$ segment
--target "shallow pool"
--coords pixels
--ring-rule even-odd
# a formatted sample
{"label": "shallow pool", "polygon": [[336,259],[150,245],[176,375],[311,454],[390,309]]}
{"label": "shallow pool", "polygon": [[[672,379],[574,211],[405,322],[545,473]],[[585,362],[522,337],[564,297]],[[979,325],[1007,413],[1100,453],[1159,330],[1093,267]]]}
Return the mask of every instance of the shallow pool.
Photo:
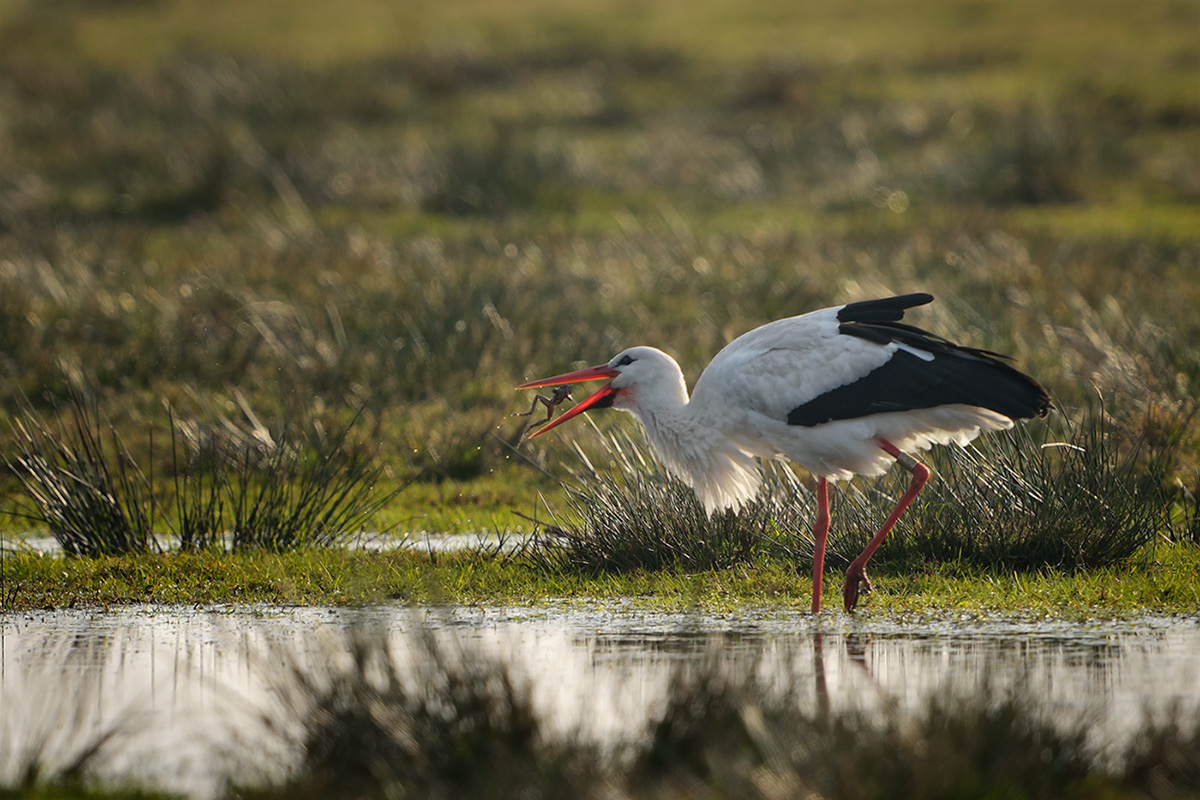
{"label": "shallow pool", "polygon": [[1011,686],[1033,698],[1052,717],[1089,720],[1098,746],[1121,746],[1146,715],[1172,708],[1200,714],[1200,617],[1146,616],[1131,620],[1079,622],[936,616],[894,619],[774,612],[665,614],[641,611],[634,604],[573,602],[528,608],[484,607],[419,610],[393,605],[365,609],[234,607],[206,608],[158,607],[0,614],[0,786],[35,753],[49,767],[61,765],[95,737],[115,731],[102,764],[106,772],[201,796],[213,793],[223,775],[276,777],[291,757],[263,723],[276,717],[276,691],[289,668],[313,669],[345,655],[347,629],[357,625],[387,638],[399,663],[414,633],[426,630],[470,657],[500,661],[528,683],[537,708],[550,731],[620,744],[662,708],[671,674],[682,666],[716,663],[735,674],[752,672],[759,682],[821,705],[914,710],[934,694]]}

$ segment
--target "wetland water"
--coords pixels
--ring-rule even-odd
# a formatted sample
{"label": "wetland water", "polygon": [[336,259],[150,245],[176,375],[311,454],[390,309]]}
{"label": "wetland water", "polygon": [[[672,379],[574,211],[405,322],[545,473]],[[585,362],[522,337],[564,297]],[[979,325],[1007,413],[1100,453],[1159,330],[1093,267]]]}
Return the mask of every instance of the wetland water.
{"label": "wetland water", "polygon": [[354,624],[387,636],[401,665],[416,633],[428,631],[468,658],[487,658],[507,664],[519,679],[528,680],[534,702],[550,730],[619,745],[662,709],[671,675],[680,666],[717,664],[735,673],[753,672],[763,685],[793,691],[801,702],[880,709],[914,710],[934,694],[981,691],[987,684],[1028,692],[1051,718],[1090,720],[1098,746],[1122,746],[1147,714],[1175,707],[1184,714],[1200,713],[1200,617],[1149,616],[1123,621],[1075,622],[937,617],[889,620],[831,615],[816,622],[805,613],[659,614],[615,604],[582,607],[578,603],[527,608],[500,607],[417,610],[398,606],[351,610],[324,608],[134,608],[115,611],[56,611],[0,615],[0,785],[10,782],[30,751],[52,767],[104,731],[117,730],[102,762],[105,772],[200,796],[215,792],[223,775],[277,777],[289,760],[286,746],[262,724],[266,717],[285,727],[275,693],[289,665],[314,669],[346,655],[346,631]]}

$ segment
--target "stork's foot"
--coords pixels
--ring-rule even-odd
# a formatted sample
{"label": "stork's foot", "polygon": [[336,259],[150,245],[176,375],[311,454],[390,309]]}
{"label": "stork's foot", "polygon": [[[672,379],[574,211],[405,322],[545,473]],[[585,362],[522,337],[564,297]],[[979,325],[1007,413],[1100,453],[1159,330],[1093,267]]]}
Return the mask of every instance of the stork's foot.
{"label": "stork's foot", "polygon": [[865,566],[857,566],[852,564],[846,575],[843,586],[844,609],[848,614],[856,609],[860,595],[864,595],[872,591],[872,585],[867,576]]}

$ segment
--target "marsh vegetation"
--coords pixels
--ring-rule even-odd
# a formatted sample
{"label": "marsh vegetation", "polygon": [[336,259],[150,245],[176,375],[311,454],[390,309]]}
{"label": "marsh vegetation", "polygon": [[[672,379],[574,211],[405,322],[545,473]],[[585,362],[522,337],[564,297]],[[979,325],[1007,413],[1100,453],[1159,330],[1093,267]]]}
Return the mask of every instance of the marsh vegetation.
{"label": "marsh vegetation", "polygon": [[[538,532],[532,564],[563,575],[790,564],[807,557],[810,496],[806,476],[774,469],[762,501],[743,517],[707,519],[617,419],[575,428],[575,451],[557,435],[518,447],[516,382],[645,341],[671,350],[691,377],[731,337],[769,319],[867,295],[931,288],[940,298],[914,322],[973,345],[1004,352],[1050,387],[1058,411],[1049,421],[933,457],[937,477],[877,563],[988,570],[1092,569],[1153,556],[1153,546],[1200,537],[1196,396],[1200,395],[1199,104],[1191,78],[1200,59],[1183,6],[1102,4],[1066,45],[1054,32],[1065,10],[979,6],[975,15],[942,14],[939,1],[912,18],[881,7],[869,20],[820,4],[801,22],[757,2],[731,25],[707,4],[684,22],[655,4],[632,29],[585,2],[570,11],[571,25],[519,3],[501,18],[482,6],[455,20],[430,7],[413,13],[437,35],[379,34],[385,8],[359,0],[334,22],[307,8],[252,48],[241,35],[268,12],[257,6],[196,19],[184,4],[5,8],[0,26],[0,93],[8,145],[0,150],[0,387],[6,528],[52,533],[67,554],[286,549],[343,544],[366,531]],[[839,496],[833,556],[856,547],[897,489],[888,477]],[[146,35],[164,48],[114,48],[118,30]]]}
{"label": "marsh vegetation", "polygon": [[[882,6],[864,17],[825,3],[794,19],[763,0],[731,22],[710,4],[681,20],[654,4],[635,25],[586,2],[555,16],[518,3],[501,17],[479,5],[459,19],[434,8],[392,13],[371,0],[357,0],[335,22],[311,9],[268,25],[265,5],[198,18],[182,4],[5,8],[0,26],[0,93],[7,145],[0,152],[0,399],[10,421],[28,401],[42,414],[83,385],[147,476],[172,483],[164,406],[198,440],[239,439],[314,419],[337,431],[361,407],[358,431],[376,447],[396,487],[418,472],[426,486],[394,498],[389,519],[413,527],[521,527],[539,492],[561,498],[558,487],[514,456],[516,382],[644,342],[671,350],[691,378],[730,337],[770,319],[868,295],[930,288],[940,299],[913,321],[970,344],[1008,353],[1049,387],[1070,427],[1106,412],[1121,441],[1187,440],[1166,479],[1196,497],[1194,398],[1200,393],[1198,252],[1200,99],[1195,94],[1195,21],[1185,5],[1103,3],[1063,42],[1064,6],[1019,10],[992,3],[955,15],[937,1],[911,17]],[[571,458],[555,436],[522,451],[560,478]],[[277,31],[251,48],[244,37],[255,23]],[[19,439],[6,423],[1,444],[11,460]],[[142,37],[154,47],[123,47],[123,36]],[[159,430],[152,458],[146,431]]]}
{"label": "marsh vegetation", "polygon": [[[1200,526],[1200,98],[1200,18],[1189,2],[1063,4],[810,2],[802,14],[781,1],[644,3],[619,13],[593,0],[552,8],[535,0],[407,5],[365,0],[326,4],[142,2],[0,4],[0,454],[9,468],[0,479],[0,610],[150,602],[475,602],[625,595],[672,607],[794,603],[805,593],[812,502],[807,475],[773,466],[760,502],[739,517],[707,517],[616,414],[519,446],[520,381],[600,361],[630,344],[655,344],[677,357],[690,381],[731,337],[771,319],[870,296],[928,289],[939,298],[911,321],[970,345],[1009,354],[1050,389],[1057,410],[1049,420],[931,457],[936,477],[876,559],[883,613],[916,605],[1072,615],[1200,609],[1195,573]],[[429,667],[459,694],[420,700],[353,671],[389,676],[385,657],[365,644],[339,695],[325,676],[294,675],[311,758],[265,796],[361,785],[362,793],[459,791],[429,747],[476,747],[453,737],[488,729],[487,751],[514,784],[668,796],[844,796],[836,774],[808,768],[835,755],[795,737],[813,729],[879,771],[870,784],[944,796],[916,777],[935,755],[968,774],[1014,775],[1013,797],[1161,795],[1160,786],[1196,787],[1162,755],[1195,744],[1195,730],[1147,727],[1145,745],[1103,765],[1068,732],[1051,735],[1012,698],[952,699],[910,722],[834,716],[762,699],[755,687],[681,678],[675,703],[653,734],[618,764],[572,742],[545,742],[500,665]],[[524,549],[451,554],[347,551],[345,544],[382,531],[536,533]],[[856,550],[900,488],[895,476],[857,484],[836,498],[831,561]],[[1016,765],[973,762],[953,723],[1014,741]],[[388,769],[365,765],[350,781],[328,771],[367,737]],[[21,544],[29,533],[53,535],[68,559],[42,558]],[[10,790],[87,796],[66,777]]]}

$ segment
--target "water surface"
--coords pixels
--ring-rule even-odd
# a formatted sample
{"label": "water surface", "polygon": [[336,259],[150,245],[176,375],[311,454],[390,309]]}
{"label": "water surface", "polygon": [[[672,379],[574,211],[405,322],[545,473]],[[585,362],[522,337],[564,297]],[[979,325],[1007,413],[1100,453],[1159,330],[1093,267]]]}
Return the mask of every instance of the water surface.
{"label": "water surface", "polygon": [[0,784],[11,779],[29,753],[36,752],[50,767],[69,758],[94,737],[116,729],[104,770],[199,796],[212,794],[223,775],[278,777],[292,758],[278,737],[267,734],[264,719],[283,724],[276,691],[291,665],[313,670],[345,655],[347,628],[361,625],[388,639],[401,664],[416,632],[426,630],[471,658],[499,660],[528,683],[536,706],[550,731],[616,745],[626,740],[662,709],[671,674],[680,667],[715,664],[735,675],[751,673],[763,684],[821,706],[916,710],[934,694],[974,692],[990,684],[1026,692],[1053,719],[1089,721],[1098,746],[1123,746],[1146,714],[1173,708],[1200,714],[1200,617],[1144,616],[1133,620],[1078,622],[943,616],[906,619],[850,618],[834,613],[816,620],[806,613],[666,614],[619,603],[562,603],[529,608],[489,607],[418,610],[393,605],[366,609],[234,607],[136,607],[110,611],[53,611],[0,615]]}

